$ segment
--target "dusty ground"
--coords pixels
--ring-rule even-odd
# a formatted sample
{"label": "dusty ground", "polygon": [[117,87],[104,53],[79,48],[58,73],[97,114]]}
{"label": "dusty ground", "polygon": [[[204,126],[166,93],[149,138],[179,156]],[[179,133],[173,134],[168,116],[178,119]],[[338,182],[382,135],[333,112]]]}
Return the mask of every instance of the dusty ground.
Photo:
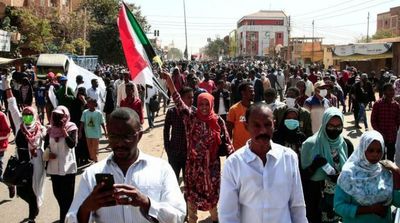
{"label": "dusty ground", "polygon": [[[22,222],[28,215],[28,206],[22,199],[18,198],[9,199],[8,195],[8,191],[5,185],[1,184],[0,187],[0,215],[1,219],[0,222],[8,222],[12,223],[17,222]],[[145,152],[154,156],[164,158],[162,159],[167,159],[166,154],[163,149],[163,124],[164,116],[160,110],[160,115],[156,117],[155,124],[156,128],[146,132],[139,144],[139,147]],[[40,209],[40,212],[35,222],[42,223],[57,222],[59,211],[57,203],[52,192],[50,178],[46,178],[45,185],[45,200],[43,205]],[[357,130],[351,126],[353,126],[353,118],[352,114],[347,114],[345,118],[345,129],[343,134],[351,140],[355,146],[358,144],[358,139],[364,130]],[[100,148],[100,160],[110,153],[102,149],[106,147],[106,140],[102,138]],[[208,218],[208,212],[199,212],[199,222],[206,223],[211,222]],[[15,145],[11,144],[5,155],[4,161],[6,163],[9,157],[14,151]],[[76,189],[80,179],[80,175],[78,175],[76,181]],[[145,129],[148,127],[147,122],[145,119]],[[367,113],[368,120],[370,116],[370,110]],[[12,135],[9,139],[13,139]]]}

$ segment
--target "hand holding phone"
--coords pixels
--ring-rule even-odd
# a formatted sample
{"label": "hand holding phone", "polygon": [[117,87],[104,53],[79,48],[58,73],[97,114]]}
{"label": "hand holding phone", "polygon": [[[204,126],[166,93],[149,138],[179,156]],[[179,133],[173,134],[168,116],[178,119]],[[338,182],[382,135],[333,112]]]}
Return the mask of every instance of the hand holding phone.
{"label": "hand holding phone", "polygon": [[99,173],[95,175],[97,185],[104,183],[104,184],[101,189],[101,191],[108,191],[113,189],[114,181],[113,175],[109,173]]}

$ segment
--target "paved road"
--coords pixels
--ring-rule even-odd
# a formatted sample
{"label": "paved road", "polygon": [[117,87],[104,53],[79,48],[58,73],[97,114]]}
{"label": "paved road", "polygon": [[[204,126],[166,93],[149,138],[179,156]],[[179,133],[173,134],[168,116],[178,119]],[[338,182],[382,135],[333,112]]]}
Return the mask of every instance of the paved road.
{"label": "paved road", "polygon": [[[0,222],[14,223],[23,222],[28,215],[28,206],[22,199],[18,198],[9,199],[7,187],[1,183],[0,188]],[[162,159],[167,159],[165,152],[163,150],[163,124],[164,116],[160,111],[160,116],[156,118],[155,122],[156,128],[144,134],[142,139],[139,144],[139,147],[145,152],[154,156],[164,158]],[[44,203],[40,208],[40,212],[35,222],[42,223],[49,223],[58,222],[59,210],[57,203],[52,192],[52,188],[50,179],[48,176],[45,181],[45,188]],[[345,114],[344,132],[344,136],[349,138],[355,146],[358,145],[358,140],[364,130],[365,129],[358,130],[353,127],[353,114]],[[100,160],[105,157],[110,153],[101,148],[107,147],[106,140],[102,138],[100,148]],[[199,218],[200,222],[205,223],[211,222],[208,218],[208,213],[204,212],[199,212]],[[10,155],[14,152],[15,146],[13,143],[7,150],[4,160],[7,161]],[[78,175],[76,179],[76,189],[80,180],[80,175]],[[370,111],[367,111],[367,117],[370,117]],[[145,128],[147,128],[147,121],[145,124]]]}

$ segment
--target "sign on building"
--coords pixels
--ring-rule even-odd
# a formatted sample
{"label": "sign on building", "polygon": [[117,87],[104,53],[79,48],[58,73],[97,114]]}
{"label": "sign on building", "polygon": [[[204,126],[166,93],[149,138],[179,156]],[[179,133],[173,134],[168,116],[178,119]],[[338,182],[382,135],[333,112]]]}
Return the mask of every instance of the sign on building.
{"label": "sign on building", "polygon": [[9,52],[10,51],[10,47],[11,33],[3,30],[0,30],[0,51],[7,52]]}

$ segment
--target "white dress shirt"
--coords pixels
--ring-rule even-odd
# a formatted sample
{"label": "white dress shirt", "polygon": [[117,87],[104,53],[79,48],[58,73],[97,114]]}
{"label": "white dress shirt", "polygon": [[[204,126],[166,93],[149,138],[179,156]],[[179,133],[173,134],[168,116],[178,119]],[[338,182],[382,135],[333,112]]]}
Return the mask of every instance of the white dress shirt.
{"label": "white dress shirt", "polygon": [[91,88],[87,89],[87,97],[94,99],[97,101],[97,108],[102,111],[101,107],[102,108],[105,101],[105,95],[103,95],[99,88],[94,89],[92,86]]}
{"label": "white dress shirt", "polygon": [[218,208],[219,218],[219,222],[224,223],[302,223],[308,222],[306,218],[306,212],[299,169],[298,159],[296,153],[289,148],[276,144],[271,141],[271,149],[266,155],[267,161],[265,165],[259,157],[249,149],[249,145],[250,139],[245,146],[234,153],[226,160],[221,179],[221,188]]}
{"label": "white dress shirt", "polygon": [[[145,195],[149,197],[151,204],[148,215],[155,218],[161,223],[183,223],[186,213],[186,204],[171,166],[164,160],[147,155],[140,151],[137,161],[130,166],[125,177],[122,171],[112,159],[112,154],[105,159],[87,168],[83,174],[78,189],[66,218],[66,223],[77,223],[77,213],[81,205],[93,190],[96,185],[95,173],[113,173],[115,184],[127,184],[132,185],[141,191]],[[119,205],[115,206],[101,208],[91,214],[91,220],[88,222],[105,223],[115,222],[118,223],[146,223],[151,222],[141,213],[140,208],[128,205]]]}

